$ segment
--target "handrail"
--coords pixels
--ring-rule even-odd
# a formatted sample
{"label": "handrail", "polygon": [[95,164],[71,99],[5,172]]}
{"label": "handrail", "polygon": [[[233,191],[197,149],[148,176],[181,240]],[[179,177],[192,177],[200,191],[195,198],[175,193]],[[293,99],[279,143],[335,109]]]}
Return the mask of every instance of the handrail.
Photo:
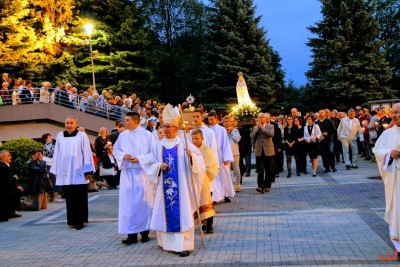
{"label": "handrail", "polygon": [[132,111],[124,106],[115,105],[109,104],[102,94],[97,101],[90,96],[86,97],[69,93],[65,90],[61,90],[58,88],[27,88],[25,87],[18,90],[8,90],[8,92],[1,91],[1,96],[3,101],[3,105],[33,104],[40,103],[52,103],[83,112],[88,113],[111,120],[124,120],[126,113]]}

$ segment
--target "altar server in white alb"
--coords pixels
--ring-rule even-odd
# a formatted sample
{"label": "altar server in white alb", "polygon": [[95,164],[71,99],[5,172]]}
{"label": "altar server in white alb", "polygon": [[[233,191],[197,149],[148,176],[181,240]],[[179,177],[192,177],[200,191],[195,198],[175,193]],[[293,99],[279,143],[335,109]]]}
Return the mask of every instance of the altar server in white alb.
{"label": "altar server in white alb", "polygon": [[89,139],[85,133],[77,130],[78,124],[76,117],[69,116],[65,120],[65,131],[61,132],[57,135],[56,143],[53,158],[53,163],[50,172],[56,175],[56,185],[61,186],[66,200],[67,224],[77,230],[81,230],[88,221],[88,201],[87,180],[91,179],[95,170],[91,147]]}
{"label": "altar server in white alb", "polygon": [[194,129],[191,133],[192,139],[192,143],[199,149],[202,154],[205,164],[206,169],[206,173],[203,184],[201,188],[200,205],[199,210],[201,221],[207,221],[204,228],[208,234],[213,233],[213,216],[215,215],[215,211],[212,199],[212,195],[210,192],[211,184],[218,172],[218,162],[215,158],[210,148],[203,144],[203,135],[202,130],[198,129]]}
{"label": "altar server in white alb", "polygon": [[163,111],[165,137],[157,143],[151,154],[144,156],[138,156],[139,162],[147,173],[149,177],[155,179],[155,196],[150,228],[157,231],[157,243],[165,250],[178,252],[181,257],[185,257],[189,255],[190,251],[194,249],[194,223],[193,214],[199,206],[200,194],[201,187],[205,174],[205,164],[201,153],[190,141],[186,144],[184,140],[177,135],[180,118],[179,110],[168,104]]}
{"label": "altar server in white alb", "polygon": [[208,120],[211,128],[215,134],[217,144],[219,161],[220,169],[218,174],[214,180],[213,185],[213,193],[212,198],[214,202],[218,202],[224,199],[227,203],[231,201],[229,197],[234,197],[235,193],[232,181],[230,177],[231,164],[234,160],[226,129],[218,124],[218,120],[217,115],[215,111],[210,111],[208,115]]}
{"label": "altar server in white alb", "polygon": [[398,251],[400,251],[400,179],[400,103],[396,103],[392,108],[392,121],[393,127],[384,131],[377,141],[373,149],[382,178],[384,185],[385,191],[386,209],[384,219],[389,225],[390,236]]}
{"label": "altar server in white alb", "polygon": [[128,112],[125,117],[125,124],[126,130],[119,135],[114,147],[114,154],[121,172],[120,176],[119,201],[118,232],[121,234],[127,234],[129,237],[121,242],[126,245],[137,243],[138,233],[140,233],[142,243],[149,241],[149,234],[151,214],[152,194],[152,186],[147,176],[142,167],[138,162],[138,156],[150,153],[156,142],[152,133],[139,126],[140,120],[140,116],[135,112]]}

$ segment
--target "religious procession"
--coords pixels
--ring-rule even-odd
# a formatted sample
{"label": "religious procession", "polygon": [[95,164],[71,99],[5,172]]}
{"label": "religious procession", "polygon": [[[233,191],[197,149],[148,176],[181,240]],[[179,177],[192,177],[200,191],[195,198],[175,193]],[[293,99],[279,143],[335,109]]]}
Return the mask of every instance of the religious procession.
{"label": "religious procession", "polygon": [[[153,230],[158,247],[186,258],[195,248],[195,238],[201,239],[203,248],[207,247],[205,235],[214,233],[213,219],[216,214],[215,205],[230,203],[237,193],[241,192],[242,178],[250,176],[252,165],[251,153],[254,153],[257,178],[254,190],[261,194],[270,192],[273,185],[283,172],[287,178],[292,178],[292,161],[297,176],[306,175],[317,177],[318,157],[321,156],[324,173],[337,172],[336,164],[344,163],[347,170],[357,169],[360,158],[377,164],[385,185],[386,205],[385,220],[388,224],[392,241],[400,250],[399,196],[397,183],[400,151],[399,142],[400,104],[394,104],[391,109],[380,108],[371,112],[366,108],[349,109],[347,113],[322,109],[302,117],[297,109],[293,108],[290,115],[273,115],[267,112],[261,112],[252,101],[242,72],[238,72],[236,88],[238,103],[236,107],[222,118],[213,110],[206,113],[202,107],[193,108],[194,96],[189,96],[183,107],[165,104],[156,117],[150,117],[143,122],[142,113],[135,110],[134,105],[124,115],[124,121],[117,121],[116,128],[111,134],[102,126],[93,146],[85,132],[84,125],[79,125],[77,117],[69,116],[65,119],[65,130],[57,134],[55,145],[49,133],[42,136],[45,146],[44,152],[37,148],[30,150],[29,171],[32,175],[35,198],[30,205],[20,200],[23,189],[12,174],[10,167],[12,155],[4,149],[0,153],[1,174],[7,176],[9,182],[2,193],[2,203],[9,203],[0,209],[1,221],[21,217],[16,212],[24,203],[25,209],[36,210],[46,209],[48,200],[63,203],[65,198],[68,226],[81,231],[89,221],[88,192],[98,192],[101,187],[119,190],[118,223],[118,233],[127,237],[120,242],[127,246],[140,242],[148,243]],[[250,121],[238,120],[238,110],[249,107],[252,113]],[[307,169],[307,154],[311,167],[311,174]]]}

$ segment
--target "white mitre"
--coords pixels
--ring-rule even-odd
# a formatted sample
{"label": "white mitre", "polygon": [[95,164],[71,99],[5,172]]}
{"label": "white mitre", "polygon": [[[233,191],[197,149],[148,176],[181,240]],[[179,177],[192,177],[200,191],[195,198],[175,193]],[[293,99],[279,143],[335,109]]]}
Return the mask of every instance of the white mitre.
{"label": "white mitre", "polygon": [[176,106],[175,109],[172,105],[168,104],[164,107],[163,112],[163,122],[165,123],[169,123],[175,126],[179,127],[180,115],[179,109]]}

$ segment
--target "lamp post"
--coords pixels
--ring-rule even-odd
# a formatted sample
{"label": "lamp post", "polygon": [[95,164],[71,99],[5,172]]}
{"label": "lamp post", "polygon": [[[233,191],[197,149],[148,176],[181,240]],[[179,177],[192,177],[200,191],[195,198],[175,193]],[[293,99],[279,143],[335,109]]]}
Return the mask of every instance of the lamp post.
{"label": "lamp post", "polygon": [[85,31],[89,38],[90,52],[91,59],[92,71],[92,77],[94,90],[96,90],[95,79],[94,64],[93,59],[93,55],[92,46],[91,37],[93,30],[93,24],[85,24],[84,27]]}

